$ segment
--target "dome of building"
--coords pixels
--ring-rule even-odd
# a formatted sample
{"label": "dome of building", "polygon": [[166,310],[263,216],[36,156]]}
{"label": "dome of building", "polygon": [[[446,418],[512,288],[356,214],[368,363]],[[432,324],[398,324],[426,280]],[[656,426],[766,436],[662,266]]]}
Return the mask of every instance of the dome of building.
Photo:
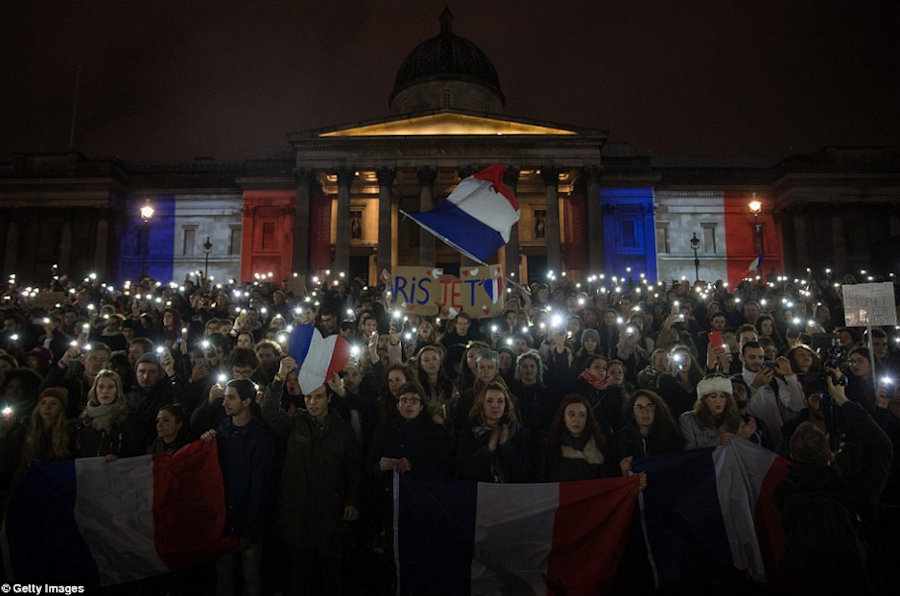
{"label": "dome of building", "polygon": [[473,43],[453,34],[451,26],[453,17],[449,9],[445,8],[440,17],[441,29],[440,34],[421,43],[406,57],[399,69],[389,103],[393,112],[406,112],[442,108],[457,108],[493,112],[499,111],[505,103],[497,73],[493,65],[484,52]]}

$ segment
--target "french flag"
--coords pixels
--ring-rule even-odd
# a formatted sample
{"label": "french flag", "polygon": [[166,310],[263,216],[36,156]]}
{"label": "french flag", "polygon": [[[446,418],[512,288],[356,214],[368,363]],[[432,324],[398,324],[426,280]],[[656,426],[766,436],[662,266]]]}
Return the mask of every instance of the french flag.
{"label": "french flag", "polygon": [[509,241],[511,227],[520,219],[519,205],[513,193],[503,182],[504,167],[499,164],[494,164],[462,180],[448,197],[433,209],[422,213],[405,214],[443,241],[473,260],[484,264],[498,249]]}
{"label": "french flag", "polygon": [[37,462],[24,469],[10,496],[2,538],[7,577],[18,583],[82,585],[89,589],[132,581],[191,566],[237,549],[238,539],[223,534],[226,513],[224,487],[218,461],[216,442],[197,441],[170,455],[163,454],[124,458],[108,464],[101,457],[52,462]]}
{"label": "french flag", "polygon": [[622,555],[639,488],[637,477],[548,484],[489,484],[447,479],[430,478],[394,473],[394,525],[399,594],[597,594],[610,585]]}
{"label": "french flag", "polygon": [[324,338],[315,326],[307,325],[298,325],[293,327],[290,338],[288,352],[298,365],[298,379],[303,395],[309,394],[324,383],[336,373],[344,368],[350,357],[350,346],[346,339],[336,334]]}
{"label": "french flag", "polygon": [[495,278],[488,279],[484,281],[483,287],[487,295],[495,305],[499,301],[502,296],[503,288],[503,281],[502,277],[493,277]]}
{"label": "french flag", "polygon": [[773,492],[778,483],[787,476],[789,461],[768,450],[743,439],[734,439],[729,446],[690,450],[671,455],[648,458],[634,464],[634,472],[647,472],[648,485],[641,496],[646,539],[658,584],[683,578],[703,576],[709,570],[711,560],[746,571],[756,580],[777,584],[783,581],[786,561],[786,551],[780,515],[774,505]]}

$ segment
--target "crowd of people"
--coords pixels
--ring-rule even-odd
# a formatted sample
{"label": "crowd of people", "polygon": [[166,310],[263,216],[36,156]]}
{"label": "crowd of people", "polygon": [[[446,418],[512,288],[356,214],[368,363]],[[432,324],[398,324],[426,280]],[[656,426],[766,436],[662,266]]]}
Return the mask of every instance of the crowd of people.
{"label": "crowd of people", "polygon": [[[214,287],[203,281],[164,285],[148,280],[116,290],[89,277],[80,283],[58,281],[39,291],[11,285],[2,297],[3,350],[0,356],[0,491],[13,490],[20,471],[35,461],[102,456],[108,461],[149,453],[174,453],[193,440],[217,441],[225,484],[228,516],[225,531],[240,538],[241,551],[196,574],[219,593],[385,593],[393,591],[392,473],[432,474],[491,483],[562,482],[633,474],[633,463],[647,457],[747,440],[794,460],[793,475],[777,495],[785,512],[796,512],[803,491],[835,489],[859,522],[854,534],[874,549],[859,560],[888,560],[897,553],[900,472],[891,454],[900,441],[900,334],[895,327],[871,328],[871,337],[844,325],[840,286],[829,274],[800,280],[740,284],[674,282],[670,285],[623,278],[608,286],[553,281],[509,288],[502,316],[487,320],[462,311],[450,319],[400,312],[362,281],[326,280],[299,296],[267,282]],[[299,364],[285,349],[292,327],[314,324],[324,336],[340,334],[351,343],[352,358],[342,371],[305,395],[298,380]],[[853,581],[880,581],[878,572],[861,565]],[[57,304],[40,297],[65,295]]]}

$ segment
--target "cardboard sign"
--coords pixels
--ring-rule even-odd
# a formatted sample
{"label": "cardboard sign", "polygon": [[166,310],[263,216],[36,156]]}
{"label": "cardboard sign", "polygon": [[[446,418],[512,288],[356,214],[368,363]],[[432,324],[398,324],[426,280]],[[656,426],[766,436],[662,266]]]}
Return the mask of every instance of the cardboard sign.
{"label": "cardboard sign", "polygon": [[462,311],[474,318],[494,317],[503,313],[505,285],[500,265],[479,266],[461,268],[460,278],[444,274],[441,268],[411,267],[399,267],[390,277],[387,285],[386,302],[392,310],[397,308],[408,314],[453,318]]}
{"label": "cardboard sign", "polygon": [[842,286],[845,322],[846,327],[855,327],[893,325],[897,324],[893,284],[889,282],[881,283],[849,284]]}
{"label": "cardboard sign", "polygon": [[41,292],[29,299],[29,303],[32,307],[37,308],[50,309],[54,307],[56,303],[63,304],[66,302],[68,295],[66,292]]}

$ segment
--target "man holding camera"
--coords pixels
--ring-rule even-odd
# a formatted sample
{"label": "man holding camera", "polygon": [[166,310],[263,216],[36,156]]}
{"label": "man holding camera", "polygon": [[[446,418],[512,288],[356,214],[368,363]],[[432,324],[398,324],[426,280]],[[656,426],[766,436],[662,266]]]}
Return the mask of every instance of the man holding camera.
{"label": "man holding camera", "polygon": [[832,451],[828,435],[810,421],[800,424],[790,439],[790,457],[793,463],[787,478],[777,486],[774,495],[776,505],[781,513],[787,546],[792,587],[803,593],[846,594],[874,593],[867,570],[867,555],[863,531],[872,527],[875,520],[879,498],[887,480],[892,458],[892,445],[887,436],[861,406],[847,399],[843,386],[835,383],[831,373],[826,378],[827,391],[836,408],[845,441],[836,453]]}
{"label": "man holding camera", "polygon": [[778,444],[781,436],[781,429],[785,422],[794,419],[806,405],[802,387],[787,358],[779,356],[774,362],[765,360],[764,349],[757,341],[749,341],[742,344],[740,358],[742,365],[742,376],[748,385],[749,399],[748,413],[754,417],[763,420],[770,431],[773,444]]}

